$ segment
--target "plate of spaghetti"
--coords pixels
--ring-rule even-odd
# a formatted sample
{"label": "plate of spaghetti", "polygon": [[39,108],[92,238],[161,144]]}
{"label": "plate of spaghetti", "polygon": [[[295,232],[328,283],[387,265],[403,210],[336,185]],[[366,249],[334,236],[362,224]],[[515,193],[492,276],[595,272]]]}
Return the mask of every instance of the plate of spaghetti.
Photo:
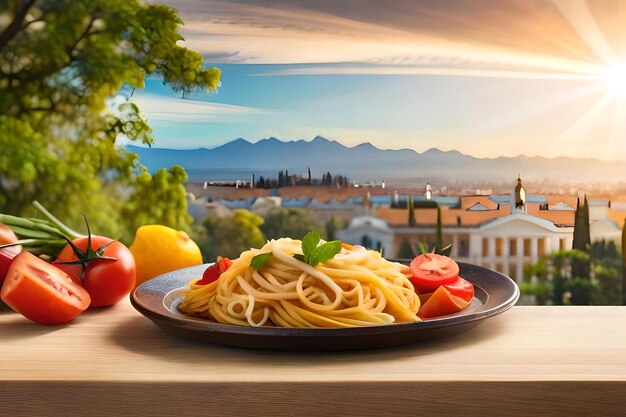
{"label": "plate of spaghetti", "polygon": [[[250,348],[296,350],[339,350],[373,348],[402,345],[460,333],[512,307],[519,297],[519,289],[511,279],[497,272],[474,265],[448,261],[442,266],[435,254],[418,261],[390,261],[376,251],[335,241],[325,242],[309,233],[302,241],[288,238],[270,240],[261,248],[248,250],[232,261],[220,258],[216,263],[183,269],[159,276],[139,285],[130,300],[138,311],[169,333],[219,344]],[[461,275],[472,290],[471,299],[458,293],[458,284],[443,285],[430,292],[417,291],[426,284],[416,279],[418,266],[424,272],[451,282]],[[461,307],[445,312],[452,313],[434,317],[421,313],[448,305]],[[449,264],[457,268],[450,273],[446,268]],[[427,276],[427,285],[433,281]]]}

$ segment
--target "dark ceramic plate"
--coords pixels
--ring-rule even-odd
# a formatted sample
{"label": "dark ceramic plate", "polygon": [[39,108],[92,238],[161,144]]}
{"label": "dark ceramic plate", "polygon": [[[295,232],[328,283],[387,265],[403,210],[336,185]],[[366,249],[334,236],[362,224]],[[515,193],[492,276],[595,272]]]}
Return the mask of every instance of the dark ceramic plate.
{"label": "dark ceramic plate", "polygon": [[387,347],[414,343],[423,340],[455,335],[476,326],[485,319],[501,313],[512,307],[519,298],[519,288],[509,277],[494,271],[470,264],[459,263],[462,277],[473,283],[475,287],[475,298],[471,305],[459,313],[419,322],[351,328],[326,329],[263,327],[259,328],[222,324],[199,318],[190,317],[178,311],[177,307],[190,280],[201,276],[207,265],[202,265],[183,269],[159,276],[142,284],[136,289],[131,298],[132,305],[141,313],[167,332],[179,336],[198,339],[213,343],[249,348],[291,350],[343,350]]}

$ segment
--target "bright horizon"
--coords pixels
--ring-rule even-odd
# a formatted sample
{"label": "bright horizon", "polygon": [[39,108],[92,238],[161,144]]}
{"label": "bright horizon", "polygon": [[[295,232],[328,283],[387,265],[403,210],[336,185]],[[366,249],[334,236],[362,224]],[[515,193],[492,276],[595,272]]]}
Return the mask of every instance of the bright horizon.
{"label": "bright horizon", "polygon": [[605,160],[626,160],[626,31],[620,23],[626,20],[626,2],[502,0],[484,8],[483,3],[452,0],[444,3],[401,1],[383,4],[369,0],[332,2],[299,1],[234,1],[168,0],[168,4],[180,10],[185,46],[202,52],[206,64],[222,69],[222,85],[217,94],[195,93],[182,99],[156,79],[147,80],[145,90],[134,92],[131,99],[139,104],[154,129],[157,148],[212,148],[241,137],[253,142],[272,136],[284,141],[322,137],[352,146],[367,142],[384,149],[411,148],[421,153],[431,148],[454,150],[480,158],[495,158],[500,156],[587,157]]}

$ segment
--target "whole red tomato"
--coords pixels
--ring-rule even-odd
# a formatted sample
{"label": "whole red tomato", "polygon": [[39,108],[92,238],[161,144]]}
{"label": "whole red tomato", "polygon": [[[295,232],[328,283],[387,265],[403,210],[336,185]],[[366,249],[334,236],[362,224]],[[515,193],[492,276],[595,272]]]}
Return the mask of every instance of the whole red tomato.
{"label": "whole red tomato", "polygon": [[[95,252],[104,247],[101,255],[115,259],[94,259],[89,261],[83,274],[82,265],[62,264],[69,262],[77,262],[79,258],[69,243],[61,252],[55,262],[55,266],[66,272],[74,281],[81,282],[90,295],[92,307],[110,306],[120,301],[129,294],[134,285],[136,276],[136,270],[134,258],[128,248],[121,243],[106,237],[91,235],[91,246]],[[84,237],[75,240],[71,243],[81,250],[87,252],[88,238]]]}

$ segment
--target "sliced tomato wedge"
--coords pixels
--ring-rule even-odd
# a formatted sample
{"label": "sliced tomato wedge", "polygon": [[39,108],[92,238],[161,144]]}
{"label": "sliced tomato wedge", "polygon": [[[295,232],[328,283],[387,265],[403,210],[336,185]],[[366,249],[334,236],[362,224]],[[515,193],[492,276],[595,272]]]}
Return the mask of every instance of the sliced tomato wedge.
{"label": "sliced tomato wedge", "polygon": [[87,309],[91,301],[89,294],[83,287],[76,283],[65,273],[56,267],[28,252],[21,252],[13,261],[10,266],[0,294],[1,299],[14,310],[29,319],[40,324],[51,325],[67,323]]}
{"label": "sliced tomato wedge", "polygon": [[17,254],[15,251],[8,250],[12,248],[5,248],[0,250],[0,286],[2,285],[7,274],[10,266]]}
{"label": "sliced tomato wedge", "polygon": [[432,253],[425,253],[414,258],[410,265],[412,276],[410,280],[418,292],[425,293],[435,291],[439,286],[454,283],[459,277],[459,267],[457,263],[449,257]]}
{"label": "sliced tomato wedge", "polygon": [[[0,286],[2,285],[10,265],[15,257],[21,252],[21,246],[17,245],[0,249]],[[2,223],[0,223],[0,245],[15,243],[18,240],[15,234],[9,227]]]}
{"label": "sliced tomato wedge", "polygon": [[418,312],[418,316],[423,319],[425,319],[437,317],[455,313],[461,311],[471,303],[459,297],[452,295],[444,286],[440,286],[428,299],[421,307]]}
{"label": "sliced tomato wedge", "polygon": [[474,297],[474,288],[473,284],[468,281],[464,279],[459,277],[458,280],[451,284],[445,284],[444,287],[453,295],[463,299],[467,301],[471,301]]}
{"label": "sliced tomato wedge", "polygon": [[229,269],[233,262],[228,258],[224,258],[218,256],[216,262],[212,265],[207,268],[203,274],[203,278],[196,282],[197,285],[207,285],[215,281],[220,277],[222,273]]}

